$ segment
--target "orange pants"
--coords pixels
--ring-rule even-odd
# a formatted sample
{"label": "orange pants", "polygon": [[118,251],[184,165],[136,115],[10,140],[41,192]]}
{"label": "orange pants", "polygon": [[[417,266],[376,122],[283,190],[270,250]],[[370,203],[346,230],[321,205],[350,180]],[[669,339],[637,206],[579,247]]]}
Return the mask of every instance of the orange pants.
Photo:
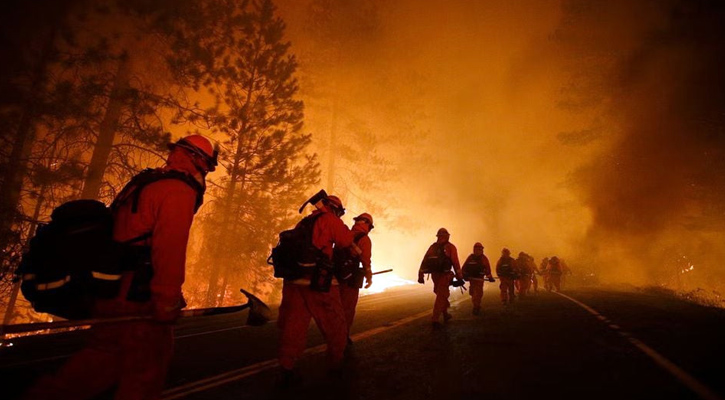
{"label": "orange pants", "polygon": [[333,368],[338,366],[342,363],[348,335],[347,323],[340,298],[339,286],[333,285],[328,293],[324,293],[312,291],[307,285],[284,282],[282,301],[279,311],[278,326],[281,330],[278,357],[280,365],[285,369],[291,370],[305,349],[310,320],[314,319],[327,344],[328,361]]}
{"label": "orange pants", "polygon": [[344,311],[347,324],[348,331],[350,331],[352,326],[356,311],[356,306],[358,302],[359,296],[359,288],[354,288],[344,283],[339,286],[340,291],[340,295],[342,306]]}
{"label": "orange pants", "polygon": [[501,294],[501,299],[504,304],[506,304],[514,301],[515,297],[514,290],[514,279],[509,277],[499,277],[500,286]]}
{"label": "orange pants", "polygon": [[542,276],[544,284],[544,288],[548,291],[551,291],[552,286],[551,285],[550,273],[546,273],[542,275]]}
{"label": "orange pants", "polygon": [[528,293],[531,283],[531,277],[528,275],[522,275],[517,281],[518,285],[517,286],[519,295],[521,298],[525,297]]}
{"label": "orange pants", "polygon": [[441,314],[447,315],[447,310],[450,306],[449,300],[450,292],[449,287],[454,275],[451,271],[441,273],[431,273],[431,278],[434,283],[434,292],[436,296],[433,309],[432,320],[434,322],[439,320]]}
{"label": "orange pants", "polygon": [[160,397],[173,352],[173,325],[150,322],[127,322],[93,328],[93,332],[88,346],[71,357],[55,374],[41,378],[25,395],[25,399],[41,400],[50,399],[87,399],[92,398],[118,384],[114,400],[156,399]]}
{"label": "orange pants", "polygon": [[482,279],[469,280],[469,293],[471,297],[472,303],[474,310],[480,309],[483,295],[483,284],[484,284]]}
{"label": "orange pants", "polygon": [[550,287],[552,286],[555,288],[557,292],[561,291],[561,281],[562,275],[560,274],[550,274],[549,279]]}

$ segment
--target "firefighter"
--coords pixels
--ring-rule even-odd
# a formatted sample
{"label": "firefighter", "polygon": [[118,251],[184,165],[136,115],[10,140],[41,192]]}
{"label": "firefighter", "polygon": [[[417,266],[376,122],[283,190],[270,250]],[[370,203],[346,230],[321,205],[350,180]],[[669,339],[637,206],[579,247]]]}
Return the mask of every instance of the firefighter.
{"label": "firefighter", "polygon": [[520,252],[517,259],[515,264],[517,273],[516,286],[518,290],[518,294],[520,299],[524,299],[527,295],[531,284],[531,276],[533,272],[530,264],[528,255],[524,252]]}
{"label": "firefighter", "polygon": [[[352,230],[355,245],[360,249],[359,255],[352,247],[344,249],[335,247],[334,252],[335,264],[340,282],[340,294],[349,332],[352,326],[359,296],[359,290],[362,284],[362,280],[364,276],[366,290],[372,285],[371,252],[372,245],[368,234],[374,228],[372,216],[368,213],[363,213],[352,219],[355,221]],[[352,344],[352,340],[348,337],[348,345]]]}
{"label": "firefighter", "polygon": [[539,272],[542,277],[543,282],[545,290],[550,291],[551,291],[551,284],[549,278],[549,273],[548,269],[549,265],[549,258],[545,257],[541,262],[539,270]]}
{"label": "firefighter", "polygon": [[564,271],[558,257],[554,256],[549,260],[548,270],[549,280],[549,291],[551,291],[552,286],[557,292],[561,292],[561,278]]}
{"label": "firefighter", "polygon": [[[433,309],[432,322],[434,327],[440,327],[440,317],[442,314],[445,323],[453,317],[447,311],[450,306],[448,299],[450,295],[449,287],[454,276],[458,279],[463,280],[456,247],[449,242],[450,234],[445,228],[440,228],[437,232],[437,241],[429,247],[421,263],[418,276],[418,282],[424,285],[424,274],[429,273],[434,283],[434,291],[436,297]],[[452,266],[454,271],[450,271]]]}
{"label": "firefighter", "polygon": [[[317,264],[299,278],[284,278],[283,285],[282,300],[279,311],[278,325],[280,332],[278,358],[282,371],[277,383],[281,387],[288,387],[294,383],[294,365],[305,349],[309,320],[314,319],[326,342],[328,362],[332,373],[340,373],[348,336],[348,326],[341,301],[338,282],[332,273],[333,247],[347,248],[353,244],[353,234],[343,222],[341,218],[345,210],[340,199],[335,196],[327,196],[312,214],[316,219],[312,228],[311,243],[318,253]],[[328,280],[320,283],[326,276]]]}
{"label": "firefighter", "polygon": [[462,267],[463,277],[466,281],[470,282],[469,291],[473,306],[473,315],[480,315],[481,303],[483,295],[483,285],[484,277],[490,282],[494,282],[491,272],[490,262],[484,254],[484,247],[480,242],[474,243],[473,254],[468,256]]}
{"label": "firefighter", "polygon": [[116,385],[115,399],[155,399],[160,396],[173,351],[173,325],[185,303],[180,289],[184,280],[187,242],[194,214],[200,203],[207,173],[214,170],[217,164],[217,153],[209,140],[199,135],[191,135],[169,145],[170,152],[166,164],[160,171],[180,173],[191,182],[197,182],[197,187],[180,179],[161,179],[144,186],[134,201],[118,199],[113,208],[114,240],[121,242],[137,239],[128,252],[139,255],[139,265],[145,265],[153,271],[148,275],[139,269],[122,273],[120,292],[116,298],[96,300],[94,316],[99,318],[137,315],[153,315],[153,321],[125,322],[94,327],[88,346],[70,358],[54,375],[43,378],[26,394],[26,399],[89,399]]}
{"label": "firefighter", "polygon": [[537,275],[541,274],[540,273],[540,272],[535,262],[535,261],[534,257],[530,256],[528,258],[528,262],[532,271],[531,277],[531,281],[534,292],[534,293],[538,293],[538,279]]}
{"label": "firefighter", "polygon": [[515,260],[511,257],[509,249],[503,247],[501,256],[497,262],[496,267],[496,272],[499,278],[500,283],[501,299],[504,306],[514,302],[515,297],[514,290],[514,281],[516,278],[516,271]]}

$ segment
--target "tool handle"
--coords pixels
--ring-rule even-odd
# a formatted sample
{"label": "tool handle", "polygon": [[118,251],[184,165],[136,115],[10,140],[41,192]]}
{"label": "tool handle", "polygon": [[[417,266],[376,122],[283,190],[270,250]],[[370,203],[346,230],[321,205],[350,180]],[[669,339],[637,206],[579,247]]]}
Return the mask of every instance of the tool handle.
{"label": "tool handle", "polygon": [[394,270],[392,269],[386,269],[388,270],[376,271],[378,272],[373,272],[372,275],[376,275],[386,273],[391,272]]}
{"label": "tool handle", "polygon": [[[29,332],[51,329],[69,328],[93,325],[138,321],[153,320],[153,317],[149,315],[133,315],[108,318],[96,318],[80,320],[72,320],[37,323],[29,323],[0,326],[0,335],[7,334]],[[183,310],[180,313],[180,318],[217,315],[240,311],[250,307],[250,303],[234,306]]]}

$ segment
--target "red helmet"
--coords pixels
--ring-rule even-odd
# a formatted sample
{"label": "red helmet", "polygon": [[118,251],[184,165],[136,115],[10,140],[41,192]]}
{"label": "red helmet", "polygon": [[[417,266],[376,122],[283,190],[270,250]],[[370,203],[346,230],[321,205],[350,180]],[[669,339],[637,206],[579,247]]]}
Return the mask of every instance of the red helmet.
{"label": "red helmet", "polygon": [[340,216],[344,215],[345,211],[345,209],[343,205],[341,200],[336,196],[332,195],[329,195],[323,202],[326,206],[333,209],[338,216]]}
{"label": "red helmet", "polygon": [[370,229],[373,229],[374,228],[372,216],[368,213],[363,213],[358,216],[352,219],[356,221],[361,220],[362,220],[368,223],[370,227]]}
{"label": "red helmet", "polygon": [[169,143],[168,146],[171,151],[177,146],[183,148],[200,157],[205,161],[208,166],[209,171],[214,171],[218,163],[218,150],[206,137],[199,135],[191,135],[180,139],[175,143]]}
{"label": "red helmet", "polygon": [[437,232],[436,236],[450,236],[450,235],[446,228],[440,228]]}
{"label": "red helmet", "polygon": [[473,247],[474,249],[479,248],[483,249],[484,247],[480,242],[476,242]]}

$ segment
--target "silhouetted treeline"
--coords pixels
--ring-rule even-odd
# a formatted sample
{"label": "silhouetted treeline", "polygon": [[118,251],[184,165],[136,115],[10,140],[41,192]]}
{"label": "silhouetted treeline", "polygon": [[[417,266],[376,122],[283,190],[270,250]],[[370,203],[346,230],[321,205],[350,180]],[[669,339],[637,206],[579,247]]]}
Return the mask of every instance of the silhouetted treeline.
{"label": "silhouetted treeline", "polygon": [[66,200],[92,197],[109,203],[119,188],[140,169],[162,165],[168,141],[189,133],[202,133],[221,143],[220,172],[213,174],[191,245],[188,296],[196,304],[223,302],[228,287],[243,285],[262,293],[269,293],[273,286],[264,270],[264,260],[277,231],[290,225],[292,211],[319,176],[318,163],[308,150],[310,136],[302,132],[303,104],[297,97],[296,60],[285,37],[285,27],[270,0],[229,1],[225,0],[40,0],[31,2],[10,0],[0,5],[0,69],[0,243],[4,288],[18,262],[23,246],[40,221],[47,220],[52,209]]}

